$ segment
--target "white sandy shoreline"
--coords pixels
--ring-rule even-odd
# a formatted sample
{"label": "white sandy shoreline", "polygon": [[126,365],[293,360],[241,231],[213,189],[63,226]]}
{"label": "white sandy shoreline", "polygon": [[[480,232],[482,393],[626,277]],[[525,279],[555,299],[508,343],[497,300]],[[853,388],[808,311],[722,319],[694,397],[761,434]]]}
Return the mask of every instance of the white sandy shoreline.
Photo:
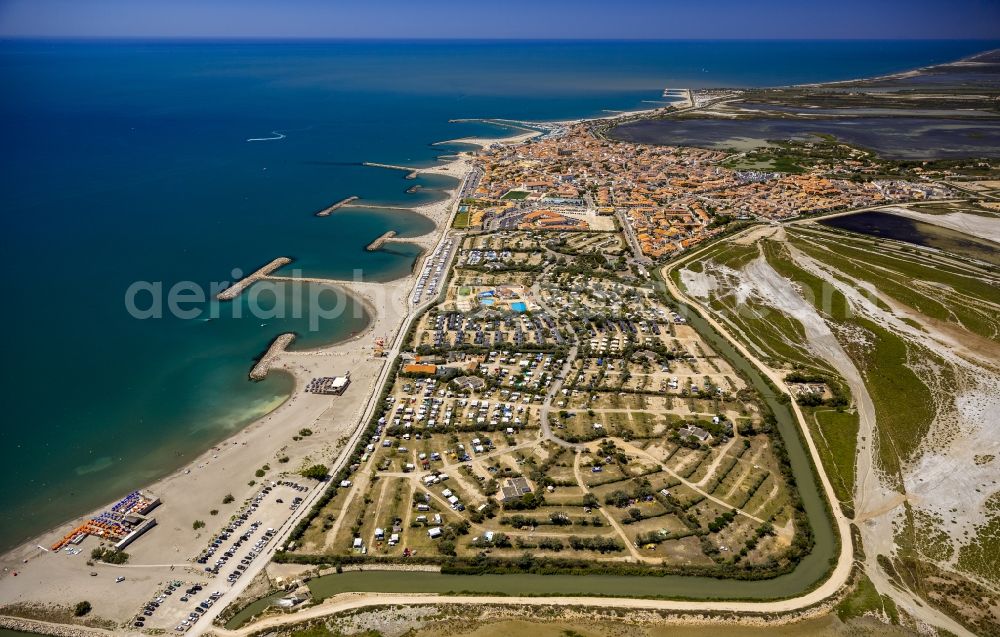
{"label": "white sandy shoreline", "polygon": [[[376,336],[392,342],[410,310],[410,297],[423,263],[446,232],[471,161],[462,154],[446,164],[419,169],[421,173],[448,175],[457,179],[446,198],[412,207],[412,212],[431,218],[435,229],[424,235],[399,239],[420,246],[421,252],[408,275],[383,283],[313,279],[309,281],[344,291],[364,307],[371,320],[360,333],[316,348],[286,350],[274,358],[270,371],[292,375],[295,384],[291,394],[273,409],[167,475],[141,487],[161,498],[164,504],[153,512],[159,525],[129,547],[130,561],[124,568],[104,564],[86,565],[91,549],[99,544],[93,537],[83,542],[81,555],[52,554],[43,550],[87,519],[107,509],[114,501],[83,516],[59,524],[5,552],[0,559],[0,606],[22,603],[65,606],[97,596],[96,590],[127,568],[129,585],[111,589],[117,594],[100,598],[93,614],[118,622],[128,620],[163,580],[204,577],[199,564],[189,562],[203,550],[209,538],[261,487],[247,482],[263,482],[319,462],[331,465],[358,426],[382,369],[392,361],[374,355]],[[312,377],[341,375],[350,370],[352,385],[342,397],[303,393],[303,388]],[[255,478],[254,471],[267,464],[271,469],[264,478]],[[313,435],[293,441],[301,428],[311,428]],[[197,531],[192,528],[193,520],[204,520],[208,526]],[[225,494],[233,494],[235,502],[222,505]]]}
{"label": "white sandy shoreline", "polygon": [[[74,557],[47,555],[35,545],[47,546],[89,515],[64,523],[5,553],[0,560],[0,606],[22,602],[68,606],[84,598],[95,603],[95,615],[121,622],[131,617],[152,592],[169,579],[190,579],[203,574],[191,560],[234,511],[260,487],[247,485],[257,467],[271,464],[265,481],[315,462],[330,463],[350,452],[352,435],[364,427],[363,415],[372,396],[377,394],[382,372],[391,361],[373,356],[375,336],[391,342],[403,327],[412,308],[410,296],[425,259],[446,234],[470,162],[463,156],[442,166],[413,169],[417,173],[454,175],[459,181],[446,199],[409,208],[433,220],[434,230],[422,236],[395,239],[422,247],[409,275],[385,283],[354,282],[314,278],[309,281],[344,290],[365,307],[370,319],[358,334],[316,348],[284,350],[275,360],[270,371],[292,375],[294,387],[291,394],[272,411],[248,424],[179,469],[147,487],[165,502],[154,514],[161,524],[129,549],[132,558],[126,567],[83,564],[95,542],[92,538],[83,544],[85,553]],[[302,393],[303,386],[312,377],[342,374],[351,371],[352,384],[345,396],[333,397]],[[522,135],[501,138],[469,137],[441,142],[487,146],[494,143],[515,144],[542,133],[530,131]],[[657,108],[546,124],[555,126],[644,114],[661,110]],[[301,427],[310,427],[315,434],[294,443],[291,439]],[[128,575],[128,587],[108,583],[121,572]],[[197,532],[191,528],[192,520],[205,520],[209,526]],[[230,492],[236,497],[232,505],[220,505],[222,496]],[[275,463],[281,453],[291,458],[286,464]],[[209,517],[209,509],[220,509],[218,517]],[[836,86],[854,80],[823,83]],[[289,528],[279,530],[280,541]],[[90,578],[90,570],[100,574]]]}

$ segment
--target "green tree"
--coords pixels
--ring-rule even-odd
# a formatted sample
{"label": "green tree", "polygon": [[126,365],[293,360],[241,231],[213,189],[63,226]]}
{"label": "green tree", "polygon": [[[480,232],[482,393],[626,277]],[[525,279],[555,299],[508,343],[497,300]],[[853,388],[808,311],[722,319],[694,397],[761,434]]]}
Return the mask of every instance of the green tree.
{"label": "green tree", "polygon": [[111,548],[98,547],[93,549],[91,555],[92,559],[112,564],[125,564],[129,558],[129,554],[117,549]]}
{"label": "green tree", "polygon": [[619,489],[612,492],[606,497],[605,501],[607,504],[623,508],[628,505],[630,498],[628,494],[622,490]]}
{"label": "green tree", "polygon": [[454,556],[456,555],[456,543],[452,540],[442,539],[438,541],[437,546],[438,551],[443,555]]}
{"label": "green tree", "polygon": [[74,609],[74,616],[81,617],[87,615],[93,609],[89,601],[82,601],[77,603]]}
{"label": "green tree", "polygon": [[327,466],[322,464],[315,464],[301,471],[300,473],[303,477],[318,480],[323,480],[327,477],[329,470]]}

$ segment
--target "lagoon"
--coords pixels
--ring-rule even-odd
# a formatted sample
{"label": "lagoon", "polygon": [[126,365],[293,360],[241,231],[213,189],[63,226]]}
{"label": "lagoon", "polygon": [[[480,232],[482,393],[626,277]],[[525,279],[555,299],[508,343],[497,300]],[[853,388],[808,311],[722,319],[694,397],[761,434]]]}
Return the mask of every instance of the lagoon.
{"label": "lagoon", "polygon": [[817,141],[820,135],[831,135],[844,142],[873,150],[881,156],[890,159],[942,159],[968,157],[1000,157],[1000,117],[956,118],[946,117],[934,118],[904,115],[879,117],[867,116],[807,119],[798,120],[773,117],[758,117],[746,119],[686,118],[635,121],[615,127],[610,136],[623,141],[669,145],[745,150],[766,145],[768,141],[782,140]]}

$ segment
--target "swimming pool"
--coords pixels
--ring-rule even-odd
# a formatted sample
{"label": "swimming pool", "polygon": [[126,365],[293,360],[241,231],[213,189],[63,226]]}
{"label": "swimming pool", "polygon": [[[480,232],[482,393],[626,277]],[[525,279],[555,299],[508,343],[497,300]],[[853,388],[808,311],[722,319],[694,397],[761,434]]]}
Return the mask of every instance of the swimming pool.
{"label": "swimming pool", "polygon": [[525,312],[527,309],[525,302],[513,302],[510,306],[513,311],[521,313]]}
{"label": "swimming pool", "polygon": [[480,298],[479,301],[482,305],[486,306],[490,306],[494,304],[495,300],[492,298],[486,297],[484,298]]}

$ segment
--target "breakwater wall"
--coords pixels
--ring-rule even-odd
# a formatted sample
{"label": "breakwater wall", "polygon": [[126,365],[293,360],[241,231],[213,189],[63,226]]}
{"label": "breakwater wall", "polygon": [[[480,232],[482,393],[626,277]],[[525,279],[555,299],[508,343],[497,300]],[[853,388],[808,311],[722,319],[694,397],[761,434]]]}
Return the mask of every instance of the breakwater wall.
{"label": "breakwater wall", "polygon": [[109,637],[115,633],[107,630],[79,625],[66,624],[9,616],[0,616],[0,628],[8,630],[41,635],[51,635],[55,637]]}
{"label": "breakwater wall", "polygon": [[375,251],[379,249],[389,240],[396,236],[397,232],[392,230],[387,232],[380,236],[367,246],[366,250],[371,251]]}
{"label": "breakwater wall", "polygon": [[284,352],[296,337],[294,333],[289,332],[281,334],[273,340],[268,349],[251,370],[249,374],[250,380],[257,381],[263,380],[267,375],[271,365],[277,356]]}
{"label": "breakwater wall", "polygon": [[375,205],[359,204],[353,207],[360,208],[369,209],[384,210],[388,210],[413,211],[413,208],[401,206]]}
{"label": "breakwater wall", "polygon": [[359,196],[350,196],[335,203],[315,213],[315,216],[322,217],[328,216],[336,210],[349,204],[354,201],[358,200]]}
{"label": "breakwater wall", "polygon": [[248,287],[254,283],[264,278],[272,272],[285,265],[292,262],[292,259],[287,257],[278,257],[256,271],[234,283],[228,288],[217,294],[217,299],[226,301],[235,299]]}
{"label": "breakwater wall", "polygon": [[405,179],[415,179],[419,173],[419,169],[398,165],[387,164],[371,162],[363,162],[361,165],[369,167],[375,167],[388,169],[405,171],[409,174],[405,175]]}

